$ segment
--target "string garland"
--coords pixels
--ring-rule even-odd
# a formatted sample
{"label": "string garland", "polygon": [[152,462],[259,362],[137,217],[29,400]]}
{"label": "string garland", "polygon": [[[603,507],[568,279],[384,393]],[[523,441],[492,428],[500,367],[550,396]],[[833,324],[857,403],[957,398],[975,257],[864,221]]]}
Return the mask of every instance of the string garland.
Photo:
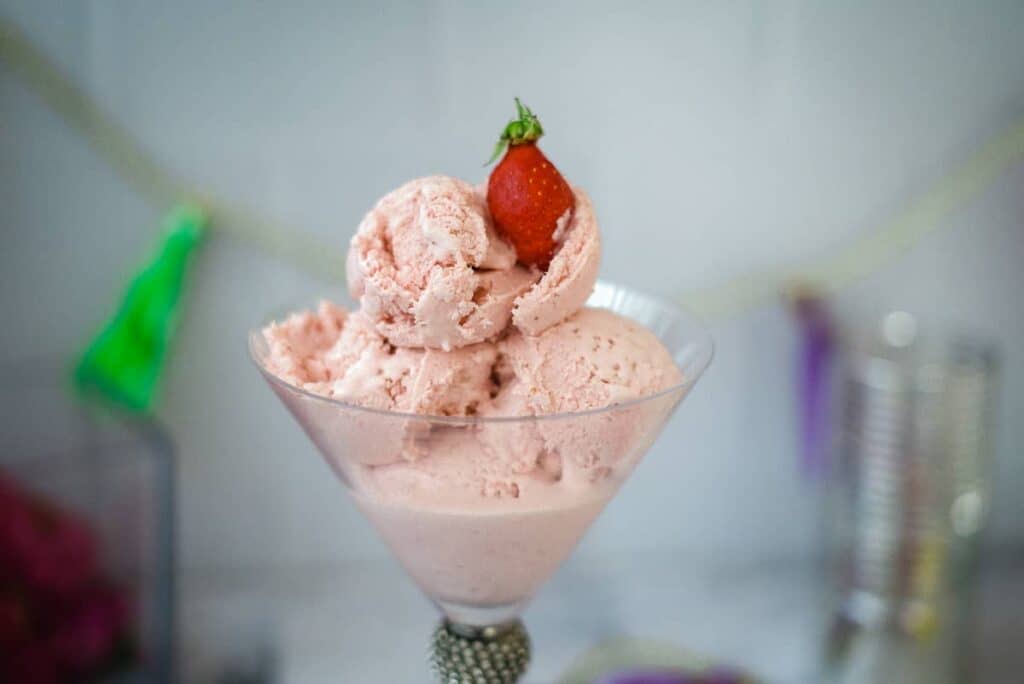
{"label": "string garland", "polygon": [[[78,87],[12,23],[0,17],[0,58],[71,127],[79,132],[112,169],[159,211],[185,200],[202,207],[215,231],[228,235],[329,282],[343,280],[345,260],[336,248],[325,244],[306,232],[272,221],[257,212],[234,205],[194,187],[160,164],[129,132],[106,114],[85,91]],[[833,253],[798,267],[773,271],[755,271],[720,284],[686,293],[676,298],[689,309],[709,320],[735,316],[791,293],[794,288],[813,288],[826,294],[839,290],[875,271],[947,223],[951,213],[971,202],[1012,166],[1024,160],[1024,116],[986,142],[963,162],[892,218]]]}
{"label": "string garland", "polygon": [[681,299],[688,308],[711,319],[737,315],[765,303],[780,293],[790,299],[796,291],[810,289],[822,294],[833,293],[863,278],[910,249],[930,234],[947,224],[949,216],[976,198],[1010,168],[1024,160],[1024,117],[984,143],[964,162],[896,215],[873,230],[862,235],[844,249],[800,267],[773,273],[754,272],[718,286],[685,294]]}

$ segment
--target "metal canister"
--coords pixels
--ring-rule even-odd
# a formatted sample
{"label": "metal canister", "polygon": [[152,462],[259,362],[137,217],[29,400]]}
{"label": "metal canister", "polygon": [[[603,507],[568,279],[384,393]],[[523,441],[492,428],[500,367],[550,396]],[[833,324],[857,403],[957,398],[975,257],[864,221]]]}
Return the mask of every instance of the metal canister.
{"label": "metal canister", "polygon": [[829,644],[828,662],[832,681],[957,682],[964,671],[964,634],[979,537],[985,525],[990,501],[993,394],[997,363],[990,346],[958,336],[923,337],[912,315],[895,311],[865,333],[845,336],[837,438],[839,467],[832,515],[838,543],[836,570],[838,602]]}

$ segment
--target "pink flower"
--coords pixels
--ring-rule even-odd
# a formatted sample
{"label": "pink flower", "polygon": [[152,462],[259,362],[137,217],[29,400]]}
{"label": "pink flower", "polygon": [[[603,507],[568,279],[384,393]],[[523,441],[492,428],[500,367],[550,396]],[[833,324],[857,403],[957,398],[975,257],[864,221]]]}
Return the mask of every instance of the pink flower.
{"label": "pink flower", "polygon": [[0,590],[0,652],[11,651],[28,641],[31,635],[31,628],[29,608],[24,597],[12,590],[4,591]]}
{"label": "pink flower", "polygon": [[61,680],[59,667],[56,659],[46,643],[34,643],[7,653],[0,652],[0,681],[24,684],[59,684]]}
{"label": "pink flower", "polygon": [[126,626],[124,596],[111,588],[99,585],[92,585],[83,599],[67,613],[60,618],[51,641],[54,653],[61,666],[75,673],[89,673],[106,664],[112,655],[118,639],[123,633]]}
{"label": "pink flower", "polygon": [[128,596],[99,577],[97,561],[97,539],[84,520],[26,491],[0,472],[0,683],[13,682],[48,684],[52,682],[75,681],[91,676],[110,665],[119,641],[130,635],[133,608]]}
{"label": "pink flower", "polygon": [[54,598],[64,598],[72,595],[92,578],[96,571],[96,541],[92,532],[85,523],[66,512],[20,490],[10,481],[0,477],[0,566],[4,567],[2,579],[26,584],[33,590]]}
{"label": "pink flower", "polygon": [[28,507],[21,492],[12,481],[0,474],[0,581],[12,582],[20,571],[20,562],[17,547],[17,540],[20,536],[17,530],[25,526],[29,516]]}

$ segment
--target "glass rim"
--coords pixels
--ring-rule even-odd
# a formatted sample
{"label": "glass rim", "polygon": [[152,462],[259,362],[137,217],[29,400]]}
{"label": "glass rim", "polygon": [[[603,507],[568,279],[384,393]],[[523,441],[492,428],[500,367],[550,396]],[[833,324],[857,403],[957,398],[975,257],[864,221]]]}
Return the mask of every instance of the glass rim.
{"label": "glass rim", "polygon": [[265,326],[278,320],[271,315],[264,324],[249,331],[247,343],[249,358],[268,382],[317,402],[349,411],[398,419],[426,421],[458,426],[493,424],[545,422],[593,416],[635,407],[693,387],[709,366],[714,357],[715,349],[714,341],[705,325],[693,314],[667,300],[607,281],[598,281],[595,291],[600,287],[610,287],[638,298],[669,312],[698,333],[694,340],[695,344],[706,349],[691,373],[686,374],[675,360],[675,355],[669,351],[677,368],[683,375],[682,380],[662,390],[636,398],[602,407],[580,411],[551,413],[536,415],[500,416],[448,416],[397,411],[366,406],[319,394],[298,386],[269,371],[260,358],[255,345],[264,342],[262,332]]}

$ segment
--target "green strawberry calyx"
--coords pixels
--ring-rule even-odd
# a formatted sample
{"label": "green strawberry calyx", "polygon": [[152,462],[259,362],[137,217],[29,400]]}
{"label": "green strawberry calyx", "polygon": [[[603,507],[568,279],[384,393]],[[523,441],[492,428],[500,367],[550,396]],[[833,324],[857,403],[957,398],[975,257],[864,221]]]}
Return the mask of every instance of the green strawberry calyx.
{"label": "green strawberry calyx", "polygon": [[515,102],[517,110],[518,118],[510,121],[502,132],[491,157],[485,165],[491,164],[510,146],[532,143],[538,140],[544,133],[543,129],[539,120],[530,109],[521,103],[517,96]]}

